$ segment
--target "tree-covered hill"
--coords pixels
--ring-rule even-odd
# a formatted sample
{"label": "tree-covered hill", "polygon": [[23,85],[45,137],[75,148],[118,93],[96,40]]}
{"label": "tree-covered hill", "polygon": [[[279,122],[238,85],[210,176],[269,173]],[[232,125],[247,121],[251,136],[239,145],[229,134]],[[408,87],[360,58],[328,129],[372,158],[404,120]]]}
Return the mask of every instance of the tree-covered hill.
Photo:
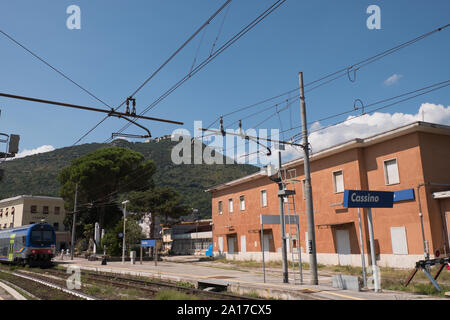
{"label": "tree-covered hill", "polygon": [[102,147],[109,147],[113,145],[132,149],[143,154],[146,159],[150,159],[155,162],[157,169],[154,179],[156,186],[165,186],[174,188],[183,195],[185,204],[197,209],[201,217],[211,217],[211,201],[210,194],[203,191],[208,188],[256,172],[259,168],[249,165],[208,165],[204,164],[198,165],[173,164],[171,160],[171,148],[178,143],[169,139],[163,139],[158,142],[154,140],[147,143],[133,143],[118,139],[110,144],[95,143],[63,148],[49,152],[30,156],[2,163],[1,167],[5,170],[4,177],[0,184],[0,199],[26,194],[35,195],[58,196],[59,184],[57,180],[57,175],[61,169],[70,165],[71,160]]}

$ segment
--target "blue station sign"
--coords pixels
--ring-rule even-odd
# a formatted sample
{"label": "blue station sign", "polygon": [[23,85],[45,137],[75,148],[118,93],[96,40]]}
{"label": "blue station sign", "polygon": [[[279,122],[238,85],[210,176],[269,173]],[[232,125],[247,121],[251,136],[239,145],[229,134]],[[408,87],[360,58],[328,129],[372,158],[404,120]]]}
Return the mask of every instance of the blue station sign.
{"label": "blue station sign", "polygon": [[380,191],[374,191],[352,190],[344,190],[344,194],[343,207],[352,208],[392,208],[394,200],[394,192]]}
{"label": "blue station sign", "polygon": [[154,240],[141,240],[141,246],[144,247],[155,247],[156,241]]}
{"label": "blue station sign", "polygon": [[395,191],[394,193],[394,202],[409,200],[414,200],[414,189],[406,189],[404,190]]}

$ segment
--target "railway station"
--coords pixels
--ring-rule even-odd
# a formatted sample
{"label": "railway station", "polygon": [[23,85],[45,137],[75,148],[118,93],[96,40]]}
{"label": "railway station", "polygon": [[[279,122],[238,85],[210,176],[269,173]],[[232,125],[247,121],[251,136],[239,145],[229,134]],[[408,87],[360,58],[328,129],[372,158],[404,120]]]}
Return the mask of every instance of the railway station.
{"label": "railway station", "polygon": [[[366,209],[347,208],[343,206],[344,190],[374,190],[394,192],[394,204],[392,208],[374,208],[373,220],[377,264],[384,267],[401,268],[412,268],[416,262],[424,257],[438,257],[449,253],[450,227],[449,195],[450,183],[449,159],[450,155],[450,126],[440,125],[419,121],[362,139],[358,138],[318,151],[311,156],[311,177],[317,257],[318,263],[329,265],[342,265],[361,266],[362,254],[367,266],[370,260],[370,252]],[[280,225],[261,224],[263,215],[280,215],[278,187],[267,175],[267,169],[208,189],[212,196],[213,242],[213,252],[215,256],[223,256],[229,259],[263,261],[262,248],[266,260],[281,260],[281,250],[282,246]],[[282,164],[282,182],[293,195],[284,198],[285,213],[299,220],[298,229],[286,222],[286,232],[288,259],[297,261],[293,254],[300,248],[301,261],[309,262],[307,245],[309,238],[307,227],[304,183],[305,179],[303,157]]]}
{"label": "railway station", "polygon": [[[449,21],[450,1],[380,1],[376,5],[357,1],[297,1],[293,0],[241,1],[226,0],[154,1],[138,0],[130,4],[124,1],[80,1],[76,4],[47,1],[0,1],[0,71],[0,121],[0,301],[29,300],[60,300],[145,301],[143,308],[127,307],[113,301],[112,306],[129,313],[139,311],[181,319],[216,318],[211,312],[214,303],[220,303],[228,317],[243,315],[240,307],[251,304],[250,313],[276,319],[292,312],[284,307],[290,305],[295,316],[308,308],[304,301],[448,300],[450,296],[450,139]],[[311,309],[322,317],[325,310],[348,319],[341,306]],[[161,300],[194,300],[198,307],[176,302],[173,312]],[[17,311],[31,311],[33,319],[54,307],[38,306]],[[392,317],[387,308],[366,308]],[[65,309],[74,310],[91,315],[88,307]],[[393,307],[403,315],[408,308]],[[101,304],[97,311],[113,310]],[[281,308],[271,313],[271,305]]]}

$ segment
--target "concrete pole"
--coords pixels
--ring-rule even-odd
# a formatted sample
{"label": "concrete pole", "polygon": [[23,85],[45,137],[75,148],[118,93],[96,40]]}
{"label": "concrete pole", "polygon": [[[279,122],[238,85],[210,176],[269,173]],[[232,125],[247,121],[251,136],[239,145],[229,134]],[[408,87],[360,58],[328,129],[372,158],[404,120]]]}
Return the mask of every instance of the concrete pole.
{"label": "concrete pole", "polygon": [[77,206],[77,199],[78,183],[76,183],[76,189],[75,191],[74,206],[72,231],[71,240],[71,260],[73,260],[74,256],[74,244],[75,240],[76,224]]}
{"label": "concrete pole", "polygon": [[126,204],[130,201],[128,200],[124,201],[121,203],[124,205],[123,212],[123,221],[124,219],[123,228],[123,240],[122,247],[123,245],[122,252],[122,264],[126,263],[125,262],[125,247],[126,229]]}
{"label": "concrete pole", "polygon": [[[280,202],[280,223],[281,229],[282,251],[282,259],[283,279],[283,283],[287,283],[289,282],[288,277],[288,273],[287,252],[286,243],[285,226],[284,203],[284,198],[283,196],[279,196]],[[281,160],[281,153],[279,150],[278,154],[279,162],[279,177],[280,181],[278,182],[279,188],[280,191],[284,190],[283,181],[282,183],[281,169],[282,165]]]}
{"label": "concrete pole", "polygon": [[307,222],[307,226],[309,238],[308,242],[311,277],[311,285],[318,285],[317,257],[316,252],[315,229],[313,209],[312,192],[309,157],[309,148],[307,127],[306,110],[305,98],[304,93],[303,76],[302,72],[299,73],[300,95],[300,103],[302,126],[302,130],[304,157],[305,188],[306,210]]}
{"label": "concrete pole", "polygon": [[359,227],[360,239],[361,255],[362,271],[363,281],[364,287],[367,287],[367,283],[365,265],[365,257],[364,246],[362,230],[361,214],[361,210],[362,209],[358,208],[358,215]]}
{"label": "concrete pole", "polygon": [[372,269],[374,280],[374,284],[375,292],[379,292],[380,290],[379,279],[378,268],[376,262],[376,256],[375,245],[373,227],[371,208],[367,208],[368,223],[369,235],[370,245],[371,255],[372,265]]}

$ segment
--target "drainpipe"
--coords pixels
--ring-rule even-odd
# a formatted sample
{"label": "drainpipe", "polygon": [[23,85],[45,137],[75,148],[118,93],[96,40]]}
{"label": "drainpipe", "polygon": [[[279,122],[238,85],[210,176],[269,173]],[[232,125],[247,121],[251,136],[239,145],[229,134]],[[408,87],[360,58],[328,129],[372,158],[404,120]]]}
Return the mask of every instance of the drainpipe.
{"label": "drainpipe", "polygon": [[427,185],[427,183],[422,183],[424,184],[419,184],[417,187],[417,193],[418,203],[419,215],[421,224],[422,240],[423,238],[424,253],[425,259],[428,260],[430,256],[429,255],[429,249],[427,241],[425,239],[424,227],[423,222],[423,216],[421,207],[420,192],[420,188]]}

